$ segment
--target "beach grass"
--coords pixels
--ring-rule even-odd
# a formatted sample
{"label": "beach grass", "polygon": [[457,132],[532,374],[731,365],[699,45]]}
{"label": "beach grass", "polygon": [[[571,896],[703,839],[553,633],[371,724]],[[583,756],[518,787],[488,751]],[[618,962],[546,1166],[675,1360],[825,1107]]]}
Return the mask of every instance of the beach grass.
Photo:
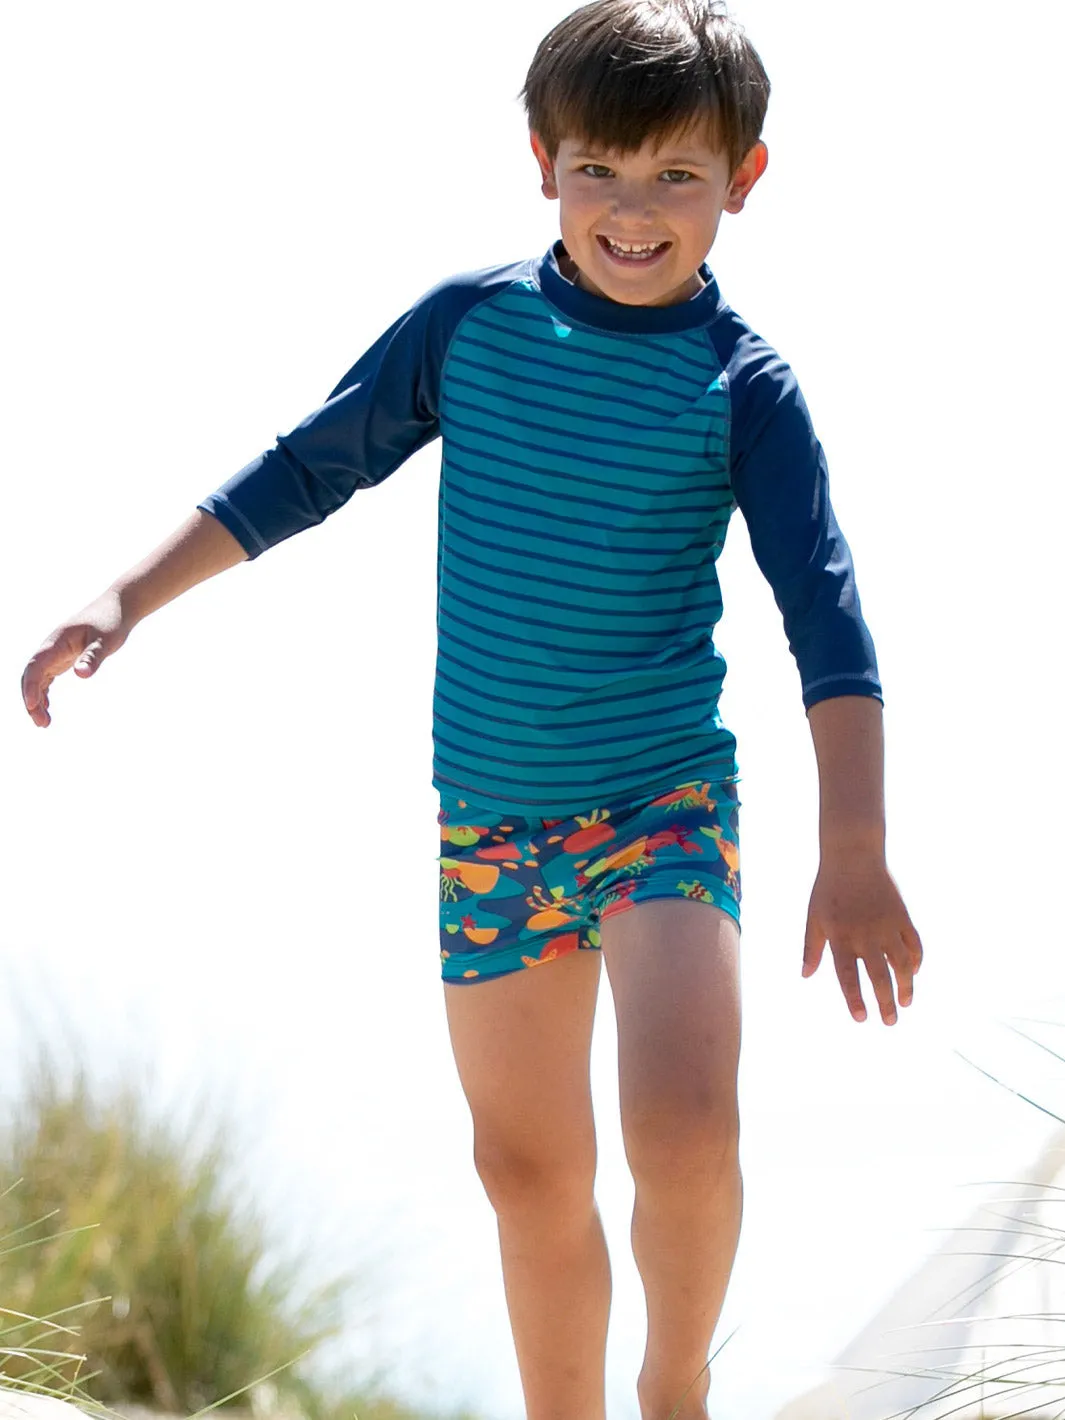
{"label": "beach grass", "polygon": [[260,1420],[479,1420],[468,1413],[439,1418],[404,1404],[389,1393],[387,1382],[315,1368],[320,1348],[345,1330],[344,1305],[358,1278],[349,1270],[314,1281],[302,1258],[286,1253],[233,1175],[235,1126],[216,1105],[208,1121],[202,1108],[186,1127],[155,1109],[134,1076],[110,1089],[91,1079],[83,1065],[62,1069],[46,1045],[36,1042],[15,1092],[8,1091],[0,1124],[0,1387],[64,1399],[101,1418],[131,1404],[175,1416],[194,1417],[216,1409],[244,1409]]}
{"label": "beach grass", "polygon": [[[922,1420],[923,1415],[961,1417],[965,1420],[1065,1420],[1065,1313],[1004,1313],[990,1317],[990,1321],[1016,1323],[1018,1338],[1023,1336],[1024,1324],[1033,1319],[1061,1325],[1062,1345],[1028,1345],[1022,1340],[1008,1346],[1010,1356],[988,1357],[983,1346],[976,1346],[971,1362],[948,1370],[937,1368],[933,1360],[924,1371],[902,1370],[901,1375],[941,1381],[940,1388],[920,1406],[883,1415],[882,1420]],[[981,1290],[965,1297],[965,1312],[975,1308],[996,1283],[1022,1268],[1060,1268],[1065,1262],[1065,1227],[1043,1219],[1033,1228],[1022,1213],[999,1215],[1023,1241],[1015,1251],[989,1250],[988,1255],[1001,1261],[989,1269]],[[955,1050],[959,1057],[997,1086],[1064,1127],[1064,1116],[1020,1091]],[[1065,1203],[1065,1188],[1055,1185],[1036,1185],[1024,1180],[999,1179],[995,1184],[1033,1190],[1020,1201],[1031,1205],[1040,1189]],[[1007,1028],[1065,1065],[1065,1054],[1006,1021]],[[1039,1021],[1042,1025],[1065,1030],[1065,1022]],[[1059,1398],[1047,1400],[1048,1390]]]}

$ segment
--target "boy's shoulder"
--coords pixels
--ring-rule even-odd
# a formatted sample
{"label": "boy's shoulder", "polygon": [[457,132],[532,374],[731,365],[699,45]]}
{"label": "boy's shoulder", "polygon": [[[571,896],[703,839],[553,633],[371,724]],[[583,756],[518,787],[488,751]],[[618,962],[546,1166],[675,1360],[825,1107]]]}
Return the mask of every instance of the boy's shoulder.
{"label": "boy's shoulder", "polygon": [[534,283],[539,257],[527,257],[514,261],[464,270],[443,277],[425,291],[417,300],[414,309],[426,306],[450,316],[471,308],[516,284]]}
{"label": "boy's shoulder", "polygon": [[[386,366],[403,385],[412,378],[428,380],[429,386],[438,381],[452,338],[466,316],[476,307],[517,283],[530,283],[535,270],[536,258],[526,259],[461,271],[441,278],[413,301],[363,354],[329,394],[330,401],[364,380],[371,370]],[[390,379],[376,379],[376,387],[392,389]]]}
{"label": "boy's shoulder", "polygon": [[777,349],[731,306],[722,300],[707,327],[707,332],[724,366],[729,367],[735,374],[751,366],[777,362],[785,364]]}
{"label": "boy's shoulder", "polygon": [[715,317],[707,326],[707,334],[716,351],[735,411],[742,410],[746,415],[754,406],[767,410],[781,403],[796,403],[805,410],[802,393],[793,367],[772,343],[758,332],[730,306],[722,302]]}
{"label": "boy's shoulder", "polygon": [[[517,285],[528,287],[535,282],[537,258],[533,257],[477,268],[467,269],[442,277],[415,299],[366,356],[372,360],[390,350],[425,368],[431,368],[439,373],[454,335],[464,320],[475,308]],[[350,371],[338,391],[351,376]]]}

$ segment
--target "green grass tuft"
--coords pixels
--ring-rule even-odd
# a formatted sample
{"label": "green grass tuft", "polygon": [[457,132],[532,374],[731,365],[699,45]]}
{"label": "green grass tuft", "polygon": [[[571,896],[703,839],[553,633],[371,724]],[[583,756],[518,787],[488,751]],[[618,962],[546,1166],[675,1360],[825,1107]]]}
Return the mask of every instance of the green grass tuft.
{"label": "green grass tuft", "polygon": [[184,1416],[253,1400],[255,1415],[292,1415],[310,1420],[427,1420],[374,1387],[316,1379],[310,1365],[317,1348],[343,1331],[342,1307],[357,1278],[346,1272],[314,1285],[304,1282],[301,1260],[281,1255],[249,1201],[233,1185],[232,1122],[220,1117],[205,1127],[203,1110],[190,1128],[153,1114],[140,1088],[124,1084],[107,1091],[91,1085],[83,1066],[63,1074],[45,1047],[39,1045],[20,1089],[0,1122],[0,1385],[64,1398],[99,1413],[129,1403]]}

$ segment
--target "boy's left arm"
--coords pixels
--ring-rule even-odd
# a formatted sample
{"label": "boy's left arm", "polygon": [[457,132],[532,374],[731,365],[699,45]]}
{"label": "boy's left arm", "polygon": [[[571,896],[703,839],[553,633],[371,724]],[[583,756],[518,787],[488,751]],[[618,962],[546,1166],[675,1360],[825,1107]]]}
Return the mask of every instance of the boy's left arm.
{"label": "boy's left arm", "polygon": [[924,956],[920,939],[886,863],[885,844],[883,713],[880,701],[870,696],[847,695],[818,701],[807,711],[817,759],[820,784],[820,866],[810,900],[805,939],[803,977],[811,976],[819,966],[826,942],[832,949],[837,976],[852,1015],[860,1022],[867,1017],[856,966],[863,959],[886,1025],[897,1021],[889,963],[897,979],[900,1006],[913,1003],[913,978]]}
{"label": "boy's left arm", "polygon": [[851,555],[832,508],[826,459],[792,368],[761,338],[732,316],[715,327],[731,401],[729,469],[735,498],[747,524],[755,560],[772,588],[799,672],[819,768],[821,796],[820,833],[821,863],[810,901],[802,975],[813,975],[830,943],[842,991],[856,1021],[866,1019],[856,961],[863,959],[886,1024],[897,1019],[889,966],[895,970],[901,1005],[912,1003],[913,975],[922,961],[922,946],[885,861],[882,699],[875,649],[861,611]]}

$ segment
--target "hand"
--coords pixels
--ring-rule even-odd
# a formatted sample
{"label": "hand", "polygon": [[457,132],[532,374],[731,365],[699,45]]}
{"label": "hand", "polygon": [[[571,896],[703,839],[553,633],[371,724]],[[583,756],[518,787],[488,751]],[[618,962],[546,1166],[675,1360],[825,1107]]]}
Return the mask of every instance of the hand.
{"label": "hand", "polygon": [[910,1006],[913,995],[913,979],[924,957],[921,942],[881,852],[839,854],[822,861],[811,896],[805,938],[803,977],[810,977],[819,967],[826,941],[832,948],[836,973],[852,1016],[860,1022],[867,1018],[857,970],[857,959],[863,960],[885,1024],[892,1025],[897,1020],[889,962],[898,982],[899,1005]]}
{"label": "hand", "polygon": [[74,617],[54,630],[29,662],[22,676],[22,693],[26,709],[37,726],[46,727],[51,723],[47,690],[55,677],[71,667],[80,678],[89,678],[104,660],[124,644],[134,624],[123,612],[121,600],[117,592],[109,590]]}

